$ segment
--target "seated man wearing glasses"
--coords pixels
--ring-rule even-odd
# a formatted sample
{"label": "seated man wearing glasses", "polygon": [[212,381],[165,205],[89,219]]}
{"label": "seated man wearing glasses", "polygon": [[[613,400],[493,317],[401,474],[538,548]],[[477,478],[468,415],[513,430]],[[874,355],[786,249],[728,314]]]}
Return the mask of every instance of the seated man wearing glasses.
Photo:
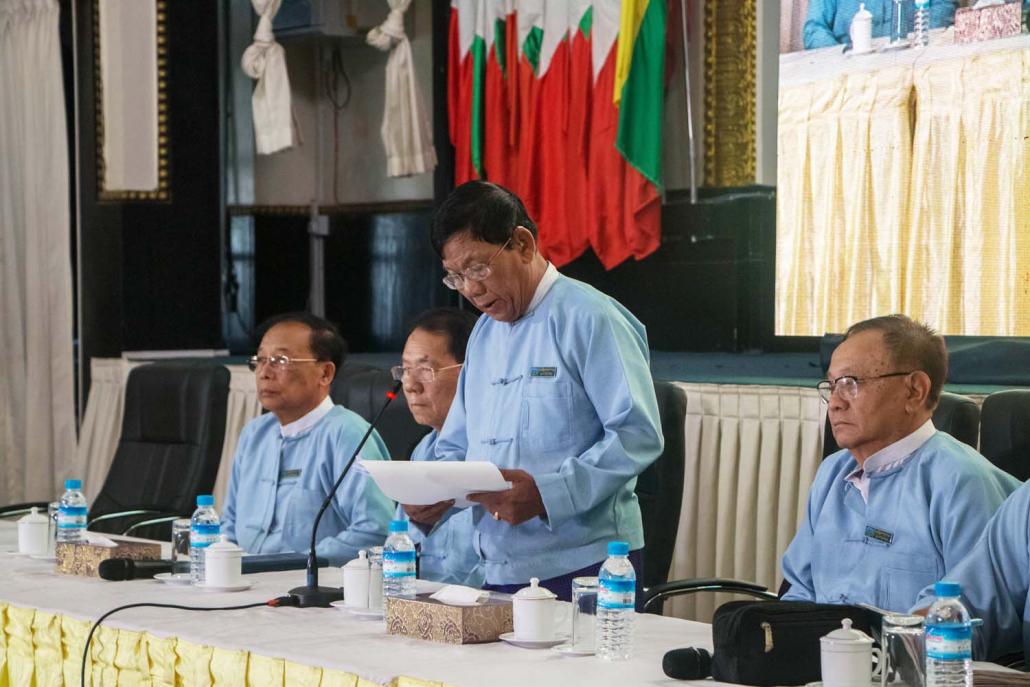
{"label": "seated man wearing glasses", "polygon": [[607,556],[608,542],[626,541],[640,581],[644,540],[641,513],[634,489],[637,476],[661,453],[663,442],[644,326],[615,300],[587,285],[559,274],[538,251],[536,228],[519,197],[491,182],[471,181],[452,191],[434,218],[432,242],[446,269],[445,285],[458,291],[483,313],[471,335],[453,403],[435,447],[438,459],[488,461],[498,466],[513,488],[501,492],[472,494],[475,550],[481,555],[487,589],[507,592],[527,585],[533,576],[562,599],[569,600],[573,577],[595,574]]}
{"label": "seated man wearing glasses", "polygon": [[819,384],[835,440],[844,449],[824,459],[809,493],[806,518],[782,559],[783,574],[790,587],[783,599],[852,604],[867,603],[890,611],[906,611],[914,603],[922,588],[940,579],[970,550],[995,510],[1019,484],[1018,480],[992,465],[976,451],[934,427],[931,420],[947,371],[947,355],[943,340],[929,328],[902,315],[890,315],[854,324],[832,355],[828,380]]}
{"label": "seated man wearing glasses", "polygon": [[[410,460],[435,460],[436,444],[454,398],[468,340],[477,319],[470,311],[453,308],[438,308],[421,314],[413,324],[402,354],[402,365],[391,369],[394,379],[402,382],[407,404],[416,422],[432,429],[414,449]],[[416,526],[409,529],[409,534],[420,548],[419,576],[423,579],[479,587],[484,582],[478,555],[473,548],[473,526],[471,509],[456,511],[448,519],[440,520],[454,503],[449,501],[430,506],[399,506],[397,518],[404,518],[404,511]]]}
{"label": "seated man wearing glasses", "polygon": [[[307,552],[314,520],[319,508],[369,426],[367,421],[348,409],[335,405],[329,396],[330,385],[345,356],[346,344],[333,325],[309,313],[290,313],[273,318],[263,326],[264,333],[256,356],[251,358],[260,404],[269,412],[248,422],[242,430],[235,453],[222,522],[222,532],[248,553]],[[359,549],[384,544],[394,505],[363,472],[352,469],[336,492],[331,505],[320,521],[317,538],[317,554],[336,565],[357,557]],[[387,449],[378,434],[373,432],[358,456],[366,460],[389,460]]]}

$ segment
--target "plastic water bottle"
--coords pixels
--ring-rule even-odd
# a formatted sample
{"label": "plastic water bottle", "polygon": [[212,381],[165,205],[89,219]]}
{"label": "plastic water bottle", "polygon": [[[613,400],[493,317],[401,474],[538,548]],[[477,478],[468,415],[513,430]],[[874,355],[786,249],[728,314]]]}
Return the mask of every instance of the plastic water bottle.
{"label": "plastic water bottle", "polygon": [[190,568],[191,580],[194,585],[201,585],[205,583],[205,564],[204,557],[206,548],[220,539],[220,518],[214,507],[214,499],[212,495],[198,495],[196,499],[197,508],[191,517],[190,542]]}
{"label": "plastic water bottle", "polygon": [[930,20],[929,5],[929,0],[915,0],[914,29],[914,46],[927,46],[929,41]]}
{"label": "plastic water bottle", "polygon": [[632,654],[632,640],[635,603],[636,579],[634,568],[628,558],[629,546],[627,542],[610,542],[608,546],[608,558],[601,567],[598,578],[598,591],[596,641],[597,655],[607,660],[628,660]]}
{"label": "plastic water bottle", "polygon": [[973,680],[971,644],[972,630],[968,611],[960,601],[960,584],[952,582],[937,582],[935,586],[936,601],[929,608],[926,619],[926,687],[973,687]]}
{"label": "plastic water bottle", "polygon": [[68,478],[65,482],[65,491],[60,500],[58,515],[58,523],[57,542],[62,543],[75,543],[84,541],[86,528],[88,507],[86,499],[81,490],[81,480]]}
{"label": "plastic water bottle", "polygon": [[383,548],[383,597],[415,598],[416,561],[416,555],[414,543],[407,533],[408,529],[408,521],[403,519],[392,520],[389,527],[390,534]]}

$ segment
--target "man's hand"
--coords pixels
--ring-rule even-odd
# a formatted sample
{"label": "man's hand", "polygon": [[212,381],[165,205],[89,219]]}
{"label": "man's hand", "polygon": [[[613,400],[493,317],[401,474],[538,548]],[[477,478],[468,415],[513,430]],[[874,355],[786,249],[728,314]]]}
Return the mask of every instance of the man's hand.
{"label": "man's hand", "polygon": [[403,509],[408,516],[410,520],[420,525],[429,526],[435,525],[454,504],[455,500],[449,500],[430,505],[402,505]]}
{"label": "man's hand", "polygon": [[490,516],[498,520],[502,520],[513,525],[518,525],[536,516],[543,516],[547,513],[533,476],[521,469],[500,469],[503,479],[512,483],[511,489],[498,492],[480,492],[468,494],[468,500],[481,504]]}

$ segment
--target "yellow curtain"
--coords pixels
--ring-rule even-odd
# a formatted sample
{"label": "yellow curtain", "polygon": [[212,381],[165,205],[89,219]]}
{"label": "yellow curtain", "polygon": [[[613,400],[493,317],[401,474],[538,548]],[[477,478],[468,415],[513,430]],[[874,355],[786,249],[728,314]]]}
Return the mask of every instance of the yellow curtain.
{"label": "yellow curtain", "polygon": [[814,335],[840,331],[861,318],[901,311],[952,334],[1030,335],[1030,50],[1008,50],[857,73],[782,88],[779,96],[776,331],[780,335]]}

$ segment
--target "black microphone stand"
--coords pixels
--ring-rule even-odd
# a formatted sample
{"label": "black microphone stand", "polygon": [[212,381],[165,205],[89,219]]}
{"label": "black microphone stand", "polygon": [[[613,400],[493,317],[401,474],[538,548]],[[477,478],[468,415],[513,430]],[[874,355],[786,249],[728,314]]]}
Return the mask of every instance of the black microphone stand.
{"label": "black microphone stand", "polygon": [[317,561],[316,557],[317,531],[321,518],[331,503],[338,488],[339,488],[357,456],[371,434],[383,413],[400,390],[402,384],[399,380],[386,395],[386,401],[371,422],[366,432],[359,443],[333,486],[329,491],[316,516],[312,529],[311,542],[306,571],[307,585],[290,589],[289,594],[298,598],[298,607],[329,607],[332,601],[341,600],[343,596],[341,588],[319,586]]}

